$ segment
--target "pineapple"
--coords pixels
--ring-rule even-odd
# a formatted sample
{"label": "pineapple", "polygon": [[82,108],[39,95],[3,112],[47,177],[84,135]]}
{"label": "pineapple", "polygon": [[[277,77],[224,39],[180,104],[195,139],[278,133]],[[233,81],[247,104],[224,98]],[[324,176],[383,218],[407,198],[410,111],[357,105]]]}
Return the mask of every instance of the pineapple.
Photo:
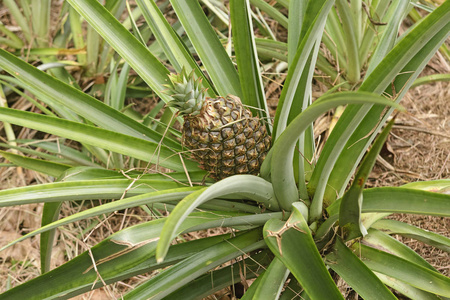
{"label": "pineapple", "polygon": [[211,98],[206,96],[206,89],[201,87],[201,79],[195,79],[193,71],[188,75],[184,68],[180,74],[169,75],[170,83],[166,86],[170,89],[166,92],[174,99],[167,104],[168,106],[176,108],[184,118],[184,123],[182,131],[182,144],[191,150],[194,159],[198,161],[205,170],[209,171],[212,177],[218,180],[237,174],[258,174],[261,165],[270,147],[271,139],[267,132],[265,125],[261,123],[259,117],[253,117],[251,111],[244,107],[241,101],[238,97],[231,95],[224,97]]}

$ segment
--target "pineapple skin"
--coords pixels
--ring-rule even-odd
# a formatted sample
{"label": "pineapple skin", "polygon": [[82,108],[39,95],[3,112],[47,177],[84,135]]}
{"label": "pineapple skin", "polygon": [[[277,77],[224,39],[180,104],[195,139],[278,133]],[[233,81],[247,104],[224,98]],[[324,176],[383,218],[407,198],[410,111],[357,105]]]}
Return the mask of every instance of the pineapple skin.
{"label": "pineapple skin", "polygon": [[219,180],[237,174],[248,174],[257,175],[271,145],[271,138],[268,134],[265,125],[261,123],[258,117],[253,117],[251,111],[244,107],[238,97],[231,95],[226,97],[206,98],[198,115],[184,115],[183,135],[182,140],[184,145],[191,150],[192,154],[205,170],[209,171],[214,179]]}

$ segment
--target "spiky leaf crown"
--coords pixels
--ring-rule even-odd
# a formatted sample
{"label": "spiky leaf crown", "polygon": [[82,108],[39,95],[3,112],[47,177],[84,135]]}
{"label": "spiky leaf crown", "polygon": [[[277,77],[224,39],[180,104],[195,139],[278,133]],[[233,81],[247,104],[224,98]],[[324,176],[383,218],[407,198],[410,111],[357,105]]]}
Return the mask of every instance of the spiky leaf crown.
{"label": "spiky leaf crown", "polygon": [[190,115],[194,116],[199,114],[203,106],[206,95],[206,89],[202,88],[201,82],[201,78],[195,79],[194,70],[192,70],[188,75],[183,67],[179,74],[170,74],[169,76],[170,84],[165,85],[169,89],[165,92],[170,95],[173,99],[166,104],[170,107],[173,107],[180,111],[181,115]]}

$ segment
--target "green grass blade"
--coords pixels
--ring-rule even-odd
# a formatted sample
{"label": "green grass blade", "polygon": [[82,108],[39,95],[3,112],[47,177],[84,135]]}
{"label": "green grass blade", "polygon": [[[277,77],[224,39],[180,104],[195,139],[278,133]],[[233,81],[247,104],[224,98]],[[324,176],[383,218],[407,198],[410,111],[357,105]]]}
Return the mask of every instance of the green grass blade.
{"label": "green grass blade", "polygon": [[54,162],[37,159],[27,157],[20,155],[7,152],[0,150],[0,155],[8,160],[18,166],[24,167],[24,168],[36,171],[55,177],[59,176],[72,166],[55,162]]}
{"label": "green grass blade", "polygon": [[415,288],[408,284],[395,279],[389,276],[376,272],[374,272],[380,280],[388,286],[413,300],[442,300],[442,298],[433,294],[424,291],[419,289]]}
{"label": "green grass blade", "polygon": [[[137,2],[149,26],[157,41],[163,50],[168,59],[177,72],[180,72],[182,67],[184,67],[188,73],[194,68],[197,77],[204,77],[204,76],[194,59],[177,34],[172,28],[154,1],[150,0],[139,0]],[[213,98],[215,95],[214,91],[209,84],[208,80],[203,80],[203,86],[208,89],[208,95]]]}
{"label": "green grass blade", "polygon": [[368,235],[364,237],[364,241],[365,245],[375,248],[382,249],[392,254],[414,263],[423,267],[437,272],[437,270],[433,267],[423,258],[413,250],[407,246],[396,239],[381,231],[370,227]]}
{"label": "green grass blade", "polygon": [[[134,181],[135,187],[133,184],[133,179],[114,179],[85,180],[64,182],[58,182],[22,187],[0,191],[0,207],[36,203],[71,201],[95,199],[119,199],[123,196],[129,197],[151,192],[158,190],[163,190],[180,187],[185,187],[185,185],[172,181],[162,180],[142,179]],[[42,195],[45,191],[45,196]]]}
{"label": "green grass blade", "polygon": [[322,41],[330,51],[337,63],[339,67],[336,71],[339,73],[343,70],[348,69],[347,65],[346,52],[343,50],[346,49],[344,38],[345,35],[342,24],[335,7],[333,7],[330,12],[328,16],[325,28],[326,33],[323,36]]}
{"label": "green grass blade", "polygon": [[[330,204],[336,197],[336,191],[341,195],[359,161],[376,134],[391,112],[383,115],[383,108],[368,105],[362,106],[352,106],[347,107],[328,139],[314,170],[311,180],[308,185],[310,196],[326,189],[325,198],[325,203]],[[366,78],[359,91],[370,91],[381,94],[394,80],[396,94],[396,100],[399,101],[430,58],[450,33],[450,24],[446,21],[450,16],[450,2],[445,2],[411,31],[400,41],[370,75]],[[394,95],[391,90],[387,88],[387,94]],[[384,116],[380,123],[380,115]],[[341,153],[338,157],[337,153]]]}
{"label": "green grass blade", "polygon": [[49,43],[50,39],[49,32],[50,34],[50,20],[51,4],[51,0],[43,0],[39,1],[31,1],[31,8],[32,12],[31,17],[31,21],[33,30],[33,34],[38,46],[41,47],[47,47]]}
{"label": "green grass blade", "polygon": [[[83,49],[86,45],[84,39],[83,29],[81,16],[77,13],[77,11],[70,7],[69,12],[70,28],[71,30],[73,42],[76,49]],[[86,65],[86,53],[79,53],[81,54],[77,54],[77,62],[84,66]]]}
{"label": "green grass blade", "polygon": [[[270,249],[289,269],[303,287],[308,295],[313,299],[343,299],[343,298],[325,266],[321,256],[316,247],[306,221],[303,216],[298,210],[294,210],[287,223],[279,220],[269,220],[264,227],[264,238]],[[305,272],[305,270],[314,270],[314,272]],[[301,255],[299,255],[299,249],[301,249]]]}
{"label": "green grass blade", "polygon": [[[163,299],[171,300],[186,299],[202,299],[212,294],[242,281],[244,275],[245,279],[249,280],[259,275],[264,269],[260,267],[270,264],[270,257],[266,250],[251,256],[251,258],[247,258],[231,265],[232,266],[226,266],[220,269],[209,272],[193,281],[167,296]],[[256,283],[253,281],[252,286]],[[248,290],[245,293],[247,296]]]}
{"label": "green grass blade", "polygon": [[[0,66],[5,70],[27,85],[28,88],[32,87],[31,92],[35,90],[44,95],[56,103],[66,107],[94,123],[105,128],[144,139],[149,139],[159,143],[162,137],[160,133],[155,132],[125,115],[80,91],[37,69],[2,49],[0,49]],[[165,142],[172,147],[177,148],[177,143],[166,138]]]}
{"label": "green grass blade", "polygon": [[345,44],[345,51],[347,54],[347,75],[346,77],[352,85],[356,83],[360,80],[360,68],[358,48],[358,34],[357,32],[361,29],[356,28],[350,7],[347,1],[343,0],[336,0],[336,5],[338,9],[339,15],[342,21],[342,27],[345,33],[343,36]]}
{"label": "green grass blade", "polygon": [[188,196],[180,202],[169,216],[161,236],[158,246],[156,254],[157,259],[162,261],[179,229],[189,214],[198,206],[214,198],[230,195],[238,195],[256,201],[260,202],[272,208],[277,209],[278,205],[273,194],[272,185],[263,179],[252,175],[236,175],[224,179],[216,183],[209,188],[205,188],[195,192]]}
{"label": "green grass blade", "polygon": [[377,45],[370,59],[370,63],[366,72],[366,76],[368,76],[382,60],[393,47],[395,44],[397,37],[398,30],[400,26],[403,19],[401,16],[405,15],[406,12],[409,6],[409,2],[400,1],[396,2],[393,2],[390,6],[383,21],[385,21],[386,25],[382,27],[383,32]]}
{"label": "green grass blade", "polygon": [[277,139],[287,126],[291,108],[297,106],[304,107],[303,105],[304,97],[299,97],[301,103],[294,103],[294,101],[300,79],[304,76],[304,72],[312,71],[310,69],[306,70],[307,63],[316,42],[322,35],[326,17],[334,1],[328,0],[322,0],[320,1],[310,1],[307,8],[302,26],[302,31],[300,35],[300,44],[297,49],[295,56],[289,69],[279,101],[278,107],[275,118],[274,123],[273,140]]}
{"label": "green grass blade", "polygon": [[[37,299],[71,298],[82,293],[90,291],[95,288],[101,288],[103,284],[98,275],[108,284],[171,265],[197,252],[210,247],[223,240],[225,236],[218,236],[182,243],[170,248],[165,264],[157,264],[154,258],[154,253],[156,242],[165,219],[164,218],[130,227],[112,235],[90,249],[93,257],[95,256],[98,273],[92,268],[92,258],[89,252],[85,252],[63,265],[53,270],[8,291],[1,295],[5,299]],[[198,214],[196,218],[201,218],[205,214]]]}
{"label": "green grass blade", "polygon": [[[5,249],[23,240],[37,235],[70,223],[103,214],[114,212],[114,211],[128,208],[157,203],[163,203],[180,200],[180,199],[198,189],[195,188],[178,188],[176,189],[171,189],[160,191],[147,193],[124,199],[119,200],[101,205],[72,215],[68,217],[47,224],[19,238],[0,249],[0,251]],[[50,217],[46,219],[50,221]],[[55,209],[55,206],[51,207]]]}
{"label": "green grass blade", "polygon": [[417,288],[426,291],[447,297],[450,297],[450,278],[446,277],[443,275],[388,253],[357,243],[354,243],[354,251],[359,254],[364,262],[371,270],[390,276]]}
{"label": "green grass blade", "polygon": [[[231,19],[233,43],[235,52],[236,59],[243,96],[242,103],[249,105],[253,115],[258,115],[263,119],[269,118],[269,114],[267,105],[261,76],[253,31],[252,19],[250,13],[251,11],[248,0],[232,0],[230,3],[230,15]],[[268,128],[272,128],[269,124]]]}
{"label": "green grass blade", "polygon": [[371,299],[375,300],[380,299],[398,299],[389,290],[376,276],[345,244],[339,237],[337,237],[332,252],[326,255],[326,264],[343,278],[363,299]]}
{"label": "green grass blade", "polygon": [[263,248],[265,245],[261,238],[260,230],[256,229],[242,234],[212,246],[191,256],[168,269],[163,271],[159,274],[130,292],[123,297],[125,299],[160,299],[168,295],[172,292],[200,276],[204,273],[236,257],[240,256],[244,253],[258,249]]}
{"label": "green grass blade", "polygon": [[[294,153],[297,139],[315,119],[328,110],[337,106],[352,103],[366,103],[370,102],[388,106],[392,105],[399,108],[398,105],[382,97],[366,93],[360,93],[345,92],[341,93],[328,95],[322,97],[311,105],[293,120],[288,127],[274,144],[272,149],[271,166],[271,178],[277,198],[280,202],[280,206],[285,210],[290,210],[290,204],[298,200],[298,192],[294,177],[294,173],[292,167],[292,160]],[[321,211],[322,206],[318,199],[316,208]],[[316,213],[315,216],[322,212]]]}
{"label": "green grass blade", "polygon": [[156,94],[162,98],[165,102],[169,101],[169,97],[163,93],[165,83],[169,72],[155,56],[126,29],[120,24],[114,16],[97,1],[83,0],[69,0],[70,5],[77,10],[79,14],[83,16],[86,20],[116,51],[142,78]]}
{"label": "green grass blade", "polygon": [[[69,161],[71,165],[81,165],[95,167],[100,168],[100,165],[92,161],[92,158],[88,156],[88,155],[77,150],[69,147],[65,145],[63,145],[64,141],[62,139],[55,142],[47,142],[39,140],[18,140],[23,143],[31,145],[38,148],[45,150],[51,153],[56,156],[59,156]],[[46,158],[45,155],[41,157]],[[41,151],[36,153],[42,153]]]}
{"label": "green grass blade", "polygon": [[430,84],[436,82],[449,82],[450,80],[450,74],[434,74],[432,75],[424,76],[416,79],[412,85],[411,88],[417,87],[417,86],[426,84]]}
{"label": "green grass blade", "polygon": [[1,32],[7,37],[1,37],[0,40],[1,44],[17,49],[21,49],[24,45],[23,41],[15,34],[7,28],[6,29],[6,25],[0,24],[0,32]]}
{"label": "green grass blade", "polygon": [[281,260],[276,257],[272,260],[269,266],[264,273],[263,277],[258,286],[254,294],[253,299],[259,299],[263,300],[265,299],[269,300],[274,299],[278,299],[280,295],[288,275],[290,273],[288,269]]}
{"label": "green grass blade", "polygon": [[[362,210],[363,213],[370,212],[395,213],[404,213],[439,216],[446,217],[450,217],[450,195],[441,194],[432,192],[398,187],[382,187],[380,188],[376,188],[366,189],[363,193],[364,200]],[[339,199],[326,209],[332,215],[338,213],[340,202],[341,200]]]}
{"label": "green grass blade", "polygon": [[[369,152],[367,153],[360,166],[353,182],[349,189],[342,198],[340,207],[339,224],[340,227],[343,231],[345,241],[363,236],[368,233],[361,222],[361,208],[364,200],[362,194],[367,180],[376,162],[378,154],[379,154],[386,140],[395,121],[394,117],[383,130],[377,138]],[[319,216],[311,216],[314,217],[321,217]]]}
{"label": "green grass blade", "polygon": [[440,192],[450,187],[450,179],[437,179],[439,180],[422,181],[412,182],[404,185],[401,187],[407,188],[423,190],[427,191]]}
{"label": "green grass blade", "polygon": [[200,58],[220,96],[225,96],[231,94],[242,98],[242,93],[238,75],[229,57],[205,15],[198,1],[184,0],[172,0],[171,3],[191,42]]}
{"label": "green grass blade", "polygon": [[[50,269],[54,239],[56,232],[56,227],[54,229],[41,233],[40,238],[40,260],[41,272],[42,274],[48,272]],[[57,220],[59,216],[62,203],[53,203],[49,202],[44,204],[41,220],[41,227],[51,223]]]}
{"label": "green grass blade", "polygon": [[195,162],[187,160],[182,163],[178,154],[165,146],[159,144],[112,131],[99,128],[92,126],[70,121],[42,115],[16,110],[5,108],[0,108],[0,120],[14,124],[39,130],[79,141],[85,144],[103,148],[112,151],[147,161],[175,170],[180,171],[184,170],[183,164],[185,164],[187,170],[198,170],[199,168]]}
{"label": "green grass blade", "polygon": [[301,36],[300,37],[303,21],[305,16],[307,3],[306,1],[289,1],[289,16],[288,23],[289,21],[288,34],[288,64],[291,65],[297,51],[299,44]]}
{"label": "green grass blade", "polygon": [[256,7],[258,7],[258,8],[276,21],[283,27],[287,29],[288,27],[288,20],[279,10],[268,3],[262,0],[250,0],[250,3]]}
{"label": "green grass blade", "polygon": [[13,18],[17,23],[21,29],[22,32],[27,42],[31,43],[32,41],[31,27],[27,20],[27,18],[20,12],[20,8],[19,8],[14,0],[4,0],[3,2],[6,7],[7,7],[9,12]]}
{"label": "green grass blade", "polygon": [[397,234],[409,238],[415,239],[437,248],[450,253],[450,239],[446,237],[436,233],[421,229],[416,227],[399,221],[384,219],[382,219],[373,224],[372,228],[378,229],[388,234]]}

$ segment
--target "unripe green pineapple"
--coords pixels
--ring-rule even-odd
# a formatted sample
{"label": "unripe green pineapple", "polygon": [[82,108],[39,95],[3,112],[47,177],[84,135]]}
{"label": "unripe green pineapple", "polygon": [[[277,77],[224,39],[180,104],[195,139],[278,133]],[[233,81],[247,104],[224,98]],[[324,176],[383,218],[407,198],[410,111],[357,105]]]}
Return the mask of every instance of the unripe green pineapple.
{"label": "unripe green pineapple", "polygon": [[174,98],[167,105],[177,109],[184,118],[182,143],[192,151],[193,156],[201,165],[204,169],[210,172],[212,177],[219,180],[235,174],[258,174],[261,165],[270,147],[271,138],[268,134],[265,126],[260,121],[258,117],[253,117],[251,111],[245,108],[238,97],[231,95],[224,97],[211,98],[206,96],[206,90],[201,87],[201,80],[194,78],[193,72],[187,75],[184,69],[180,73],[169,75],[170,83],[166,86],[170,89],[166,92]]}

